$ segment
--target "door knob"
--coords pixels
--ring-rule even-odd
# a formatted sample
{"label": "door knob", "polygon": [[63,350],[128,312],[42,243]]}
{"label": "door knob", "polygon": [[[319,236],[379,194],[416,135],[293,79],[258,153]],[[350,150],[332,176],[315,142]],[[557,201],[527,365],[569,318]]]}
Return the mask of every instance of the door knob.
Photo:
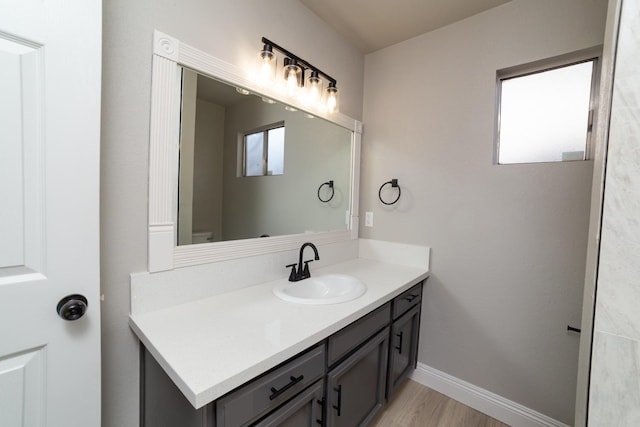
{"label": "door knob", "polygon": [[88,307],[88,303],[86,298],[82,295],[76,294],[72,294],[74,295],[69,295],[61,299],[58,304],[56,309],[59,316],[64,319],[69,321],[73,321],[78,319],[82,317],[86,312]]}

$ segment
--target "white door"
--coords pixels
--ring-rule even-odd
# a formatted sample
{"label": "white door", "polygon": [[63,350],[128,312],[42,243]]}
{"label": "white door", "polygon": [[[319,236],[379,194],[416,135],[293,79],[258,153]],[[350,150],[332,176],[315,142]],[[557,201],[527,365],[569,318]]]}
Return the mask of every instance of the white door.
{"label": "white door", "polygon": [[[96,427],[100,425],[100,318],[99,285],[99,147],[101,48],[101,0],[0,0],[0,426]],[[57,313],[58,301],[71,294],[82,295],[88,302],[86,313],[76,320],[65,320]],[[61,313],[70,319],[82,314],[82,297],[78,296]]]}

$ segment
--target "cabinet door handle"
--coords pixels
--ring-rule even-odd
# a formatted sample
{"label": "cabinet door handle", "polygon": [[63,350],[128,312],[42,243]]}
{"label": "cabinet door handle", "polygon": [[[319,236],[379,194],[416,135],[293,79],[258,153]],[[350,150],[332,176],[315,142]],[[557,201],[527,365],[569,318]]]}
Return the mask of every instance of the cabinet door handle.
{"label": "cabinet door handle", "polygon": [[403,337],[403,333],[402,331],[399,333],[395,335],[399,338],[399,342],[398,345],[394,348],[399,351],[399,354],[402,354],[402,345]]}
{"label": "cabinet door handle", "polygon": [[273,400],[292,387],[298,383],[303,380],[304,376],[300,375],[299,377],[290,376],[290,382],[279,390],[274,387],[270,389],[272,393],[269,397],[270,400]]}
{"label": "cabinet door handle", "polygon": [[320,418],[318,419],[316,419],[316,424],[317,423],[322,426],[323,424],[322,416],[324,411],[324,409],[325,399],[323,398],[319,400],[316,400],[317,403],[320,407]]}
{"label": "cabinet door handle", "polygon": [[338,385],[338,387],[333,390],[337,392],[337,405],[333,405],[333,408],[336,409],[337,413],[337,417],[341,415],[341,403],[342,389],[342,385]]}
{"label": "cabinet door handle", "polygon": [[419,296],[420,295],[411,294],[407,296],[404,299],[409,302],[411,302]]}

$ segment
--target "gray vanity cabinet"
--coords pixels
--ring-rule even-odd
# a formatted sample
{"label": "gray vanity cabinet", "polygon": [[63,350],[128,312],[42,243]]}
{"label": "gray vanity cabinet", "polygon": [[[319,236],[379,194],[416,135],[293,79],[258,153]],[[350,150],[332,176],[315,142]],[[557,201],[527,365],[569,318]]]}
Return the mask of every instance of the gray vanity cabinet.
{"label": "gray vanity cabinet", "polygon": [[308,349],[196,411],[146,349],[142,350],[141,367],[142,402],[141,427],[245,427],[250,426],[277,427],[356,427],[368,425],[416,366],[422,290],[420,283]]}
{"label": "gray vanity cabinet", "polygon": [[394,299],[392,307],[393,319],[391,326],[388,375],[387,380],[387,399],[391,398],[396,390],[408,377],[415,368],[417,363],[417,359],[422,295],[422,284],[418,284]]}
{"label": "gray vanity cabinet", "polygon": [[385,389],[387,364],[389,328],[386,328],[330,371],[327,377],[327,404],[326,427],[351,427],[367,425],[382,407],[385,402]]}

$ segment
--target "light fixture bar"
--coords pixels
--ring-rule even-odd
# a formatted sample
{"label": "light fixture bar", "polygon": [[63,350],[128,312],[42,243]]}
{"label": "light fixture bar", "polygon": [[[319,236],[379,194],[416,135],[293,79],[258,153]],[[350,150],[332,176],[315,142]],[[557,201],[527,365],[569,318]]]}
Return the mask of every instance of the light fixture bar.
{"label": "light fixture bar", "polygon": [[306,68],[316,72],[321,75],[327,80],[335,86],[337,83],[336,79],[330,76],[318,68],[314,66],[307,61],[300,57],[283,48],[277,44],[262,36],[262,43],[266,45],[270,45],[274,49],[279,51],[288,58],[295,59],[298,64],[301,64],[306,67]]}

